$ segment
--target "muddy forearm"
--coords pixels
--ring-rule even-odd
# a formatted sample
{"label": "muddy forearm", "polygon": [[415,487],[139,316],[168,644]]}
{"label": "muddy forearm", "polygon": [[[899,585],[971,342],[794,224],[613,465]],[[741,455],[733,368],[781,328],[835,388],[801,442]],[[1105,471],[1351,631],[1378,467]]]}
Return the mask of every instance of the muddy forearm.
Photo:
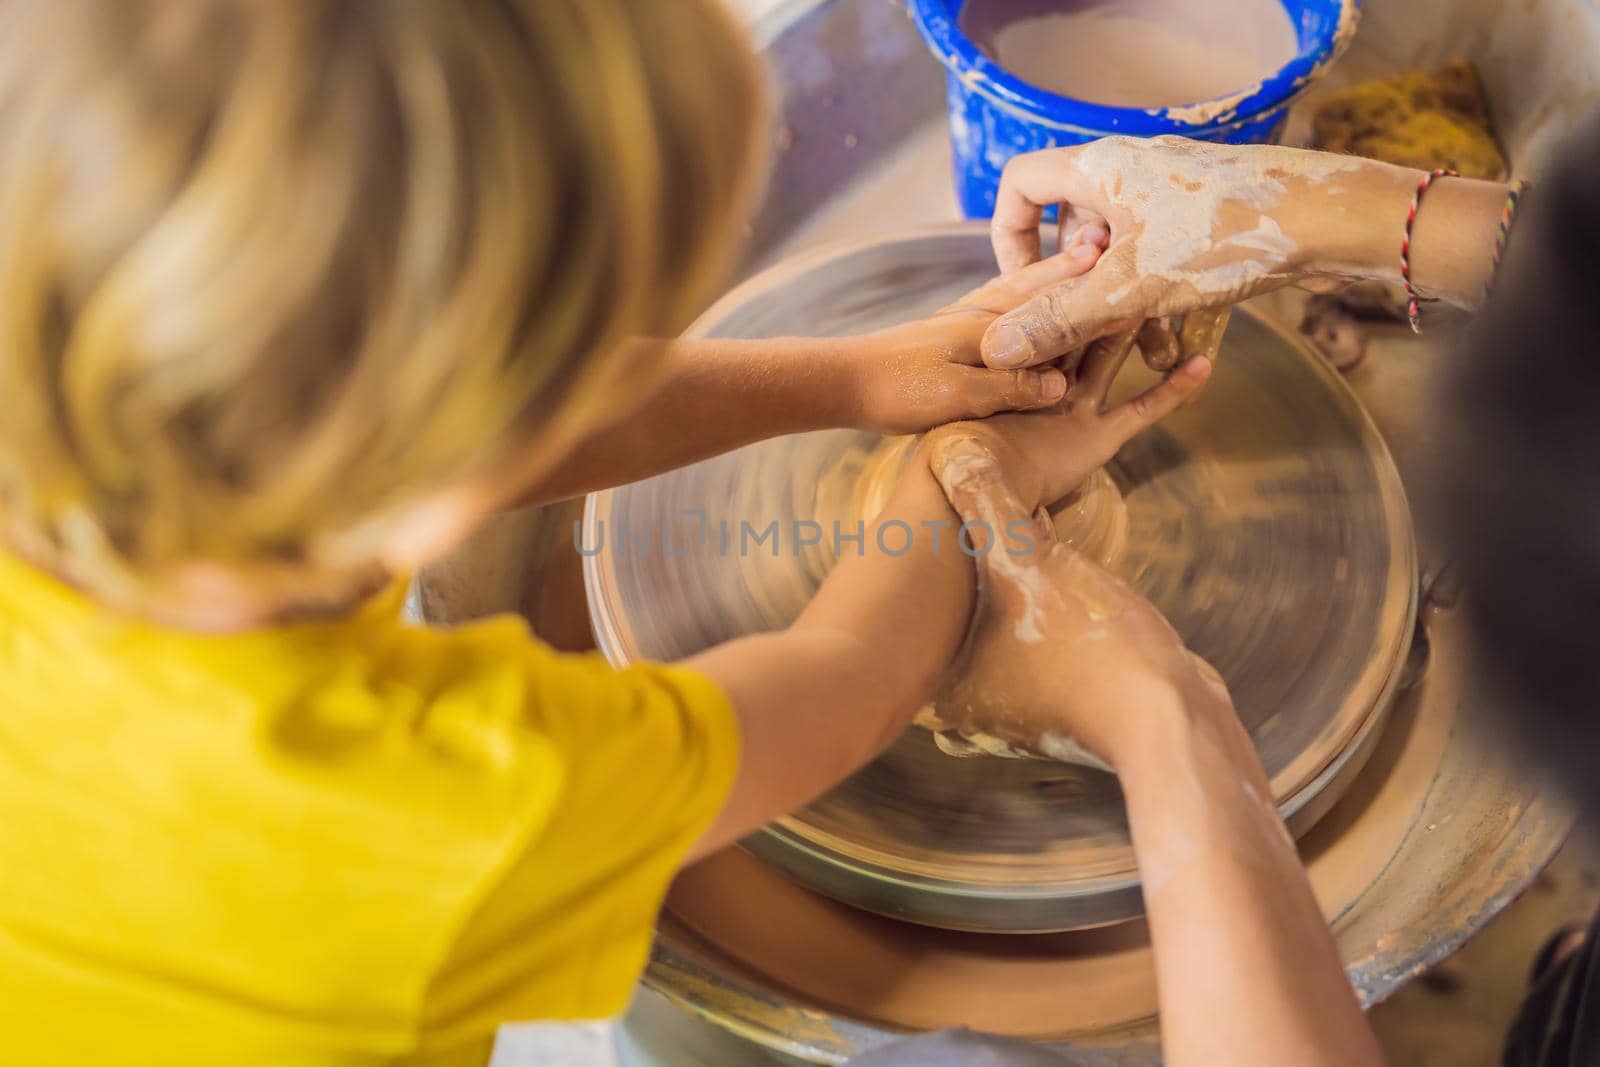
{"label": "muddy forearm", "polygon": [[[1312,274],[1400,283],[1400,244],[1407,211],[1423,171],[1373,162],[1321,189],[1309,186],[1287,212],[1292,221],[1286,229],[1306,233],[1307,267]],[[1472,307],[1480,301],[1492,271],[1492,251],[1508,187],[1502,183],[1456,178],[1436,179],[1422,200],[1411,239],[1412,280],[1422,295]]]}
{"label": "muddy forearm", "polygon": [[1226,698],[1207,694],[1145,721],[1157,726],[1126,746],[1116,763],[1125,793],[1156,958],[1163,1044],[1169,1065],[1191,1067],[1225,1062],[1250,1067],[1289,1063],[1349,1067],[1381,1065],[1382,1055],[1349,984],[1300,860],[1271,799],[1269,785],[1248,736]]}

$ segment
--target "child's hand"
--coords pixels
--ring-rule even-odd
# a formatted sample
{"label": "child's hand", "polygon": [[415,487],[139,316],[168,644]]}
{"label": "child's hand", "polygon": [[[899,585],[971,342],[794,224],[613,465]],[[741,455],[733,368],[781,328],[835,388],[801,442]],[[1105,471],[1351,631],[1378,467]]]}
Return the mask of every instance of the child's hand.
{"label": "child's hand", "polygon": [[931,453],[932,468],[962,522],[972,525],[979,594],[970,636],[946,689],[936,698],[935,709],[942,724],[961,733],[982,733],[1049,756],[1074,742],[1114,767],[1149,729],[1163,729],[1186,714],[1222,712],[1232,708],[1225,686],[1213,668],[1191,653],[1153,605],[1102,568],[1056,540],[1051,523],[1011,488],[999,457],[976,436],[953,434],[942,437]]}
{"label": "child's hand", "polygon": [[851,354],[858,397],[858,428],[891,435],[918,432],[956,420],[983,418],[1001,411],[1028,410],[1054,405],[1064,397],[1069,380],[1057,367],[1040,367],[1024,370],[992,370],[983,366],[980,343],[988,326],[1004,313],[1025,303],[1033,294],[1081,275],[1093,266],[1107,237],[1103,227],[1083,229],[1066,251],[989,282],[927,318],[868,335]]}
{"label": "child's hand", "polygon": [[1111,459],[1123,444],[1194,397],[1208,380],[1213,365],[1205,358],[1190,359],[1149,390],[1108,410],[1105,405],[1110,387],[1132,348],[1132,335],[1125,334],[1093,343],[1083,358],[1075,384],[1066,399],[1046,410],[997,416],[978,422],[965,422],[942,427],[929,434],[923,448],[933,457],[951,440],[977,439],[995,459],[1013,492],[1031,509],[1054,503],[1078,487],[1088,475]]}

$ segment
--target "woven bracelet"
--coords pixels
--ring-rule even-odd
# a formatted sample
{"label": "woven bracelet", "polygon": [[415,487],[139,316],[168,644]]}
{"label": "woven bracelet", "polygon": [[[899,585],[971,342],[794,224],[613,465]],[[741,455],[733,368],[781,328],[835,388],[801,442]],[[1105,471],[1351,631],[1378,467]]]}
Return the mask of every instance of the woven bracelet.
{"label": "woven bracelet", "polygon": [[1420,307],[1422,299],[1412,283],[1410,256],[1412,233],[1422,199],[1435,180],[1441,177],[1458,177],[1458,171],[1441,168],[1432,170],[1422,177],[1412,198],[1408,209],[1402,242],[1400,260],[1401,275],[1408,301],[1407,306],[1408,319],[1414,333],[1421,334]]}
{"label": "woven bracelet", "polygon": [[1506,251],[1511,231],[1521,198],[1528,186],[1527,182],[1519,180],[1510,185],[1502,211],[1496,238],[1492,252],[1492,263],[1489,281],[1485,285],[1484,292],[1486,299],[1492,289]]}

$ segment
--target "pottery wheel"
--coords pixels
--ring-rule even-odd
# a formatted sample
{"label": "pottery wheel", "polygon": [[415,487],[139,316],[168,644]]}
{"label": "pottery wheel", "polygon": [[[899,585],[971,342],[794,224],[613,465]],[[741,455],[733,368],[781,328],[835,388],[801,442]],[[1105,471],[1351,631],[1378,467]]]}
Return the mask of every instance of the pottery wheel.
{"label": "pottery wheel", "polygon": [[[1154,601],[1191,646],[1223,674],[1266,767],[1278,804],[1296,833],[1304,832],[1353,777],[1375,737],[1408,648],[1415,616],[1415,557],[1404,495],[1387,449],[1349,390],[1300,339],[1245,311],[1234,315],[1213,380],[1199,401],[1129,443],[1107,468],[1127,512],[1113,569]],[[1017,932],[1067,929],[1130,918],[1141,910],[1122,800],[1114,775],[1046,761],[949,757],[924,730],[911,729],[882,756],[817,802],[747,839],[746,848],[809,887],[852,904],[913,921],[962,929]],[[838,471],[879,444],[870,434],[831,430],[771,440],[665,475],[590,497],[585,517],[586,583],[599,646],[615,662],[679,658],[739,635],[786,625],[800,611],[833,564],[831,517],[850,514],[852,483]],[[990,277],[994,264],[982,230],[962,228],[912,234],[791,261],[751,280],[709,311],[691,332],[706,336],[842,335],[870,331],[933,311]],[[1154,376],[1130,363],[1118,391],[1145,388]],[[776,520],[777,539],[753,541]]]}

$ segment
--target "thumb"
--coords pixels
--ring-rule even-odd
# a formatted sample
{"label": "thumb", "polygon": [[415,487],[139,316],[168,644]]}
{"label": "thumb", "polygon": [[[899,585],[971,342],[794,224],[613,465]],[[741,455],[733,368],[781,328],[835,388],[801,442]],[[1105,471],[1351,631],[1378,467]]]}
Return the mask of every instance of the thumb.
{"label": "thumb", "polygon": [[1026,410],[1049,407],[1061,401],[1067,392],[1068,383],[1066,374],[1054,367],[1025,370],[1004,371],[973,367],[959,366],[951,369],[959,374],[966,417],[983,418],[1003,411]]}
{"label": "thumb", "polygon": [[1099,337],[1131,314],[1140,315],[1137,298],[1121,308],[1117,306],[1130,284],[1126,274],[1103,261],[1098,269],[1038,292],[1018,308],[1005,313],[989,326],[982,340],[982,353],[985,364],[998,370],[1025,367],[1050,361]]}
{"label": "thumb", "polygon": [[970,436],[948,436],[935,442],[930,458],[931,469],[968,533],[964,540],[980,564],[1000,552],[1014,560],[1036,554],[1050,546],[1042,544],[1034,514],[1023,503],[1005,477],[999,459],[979,440]]}

